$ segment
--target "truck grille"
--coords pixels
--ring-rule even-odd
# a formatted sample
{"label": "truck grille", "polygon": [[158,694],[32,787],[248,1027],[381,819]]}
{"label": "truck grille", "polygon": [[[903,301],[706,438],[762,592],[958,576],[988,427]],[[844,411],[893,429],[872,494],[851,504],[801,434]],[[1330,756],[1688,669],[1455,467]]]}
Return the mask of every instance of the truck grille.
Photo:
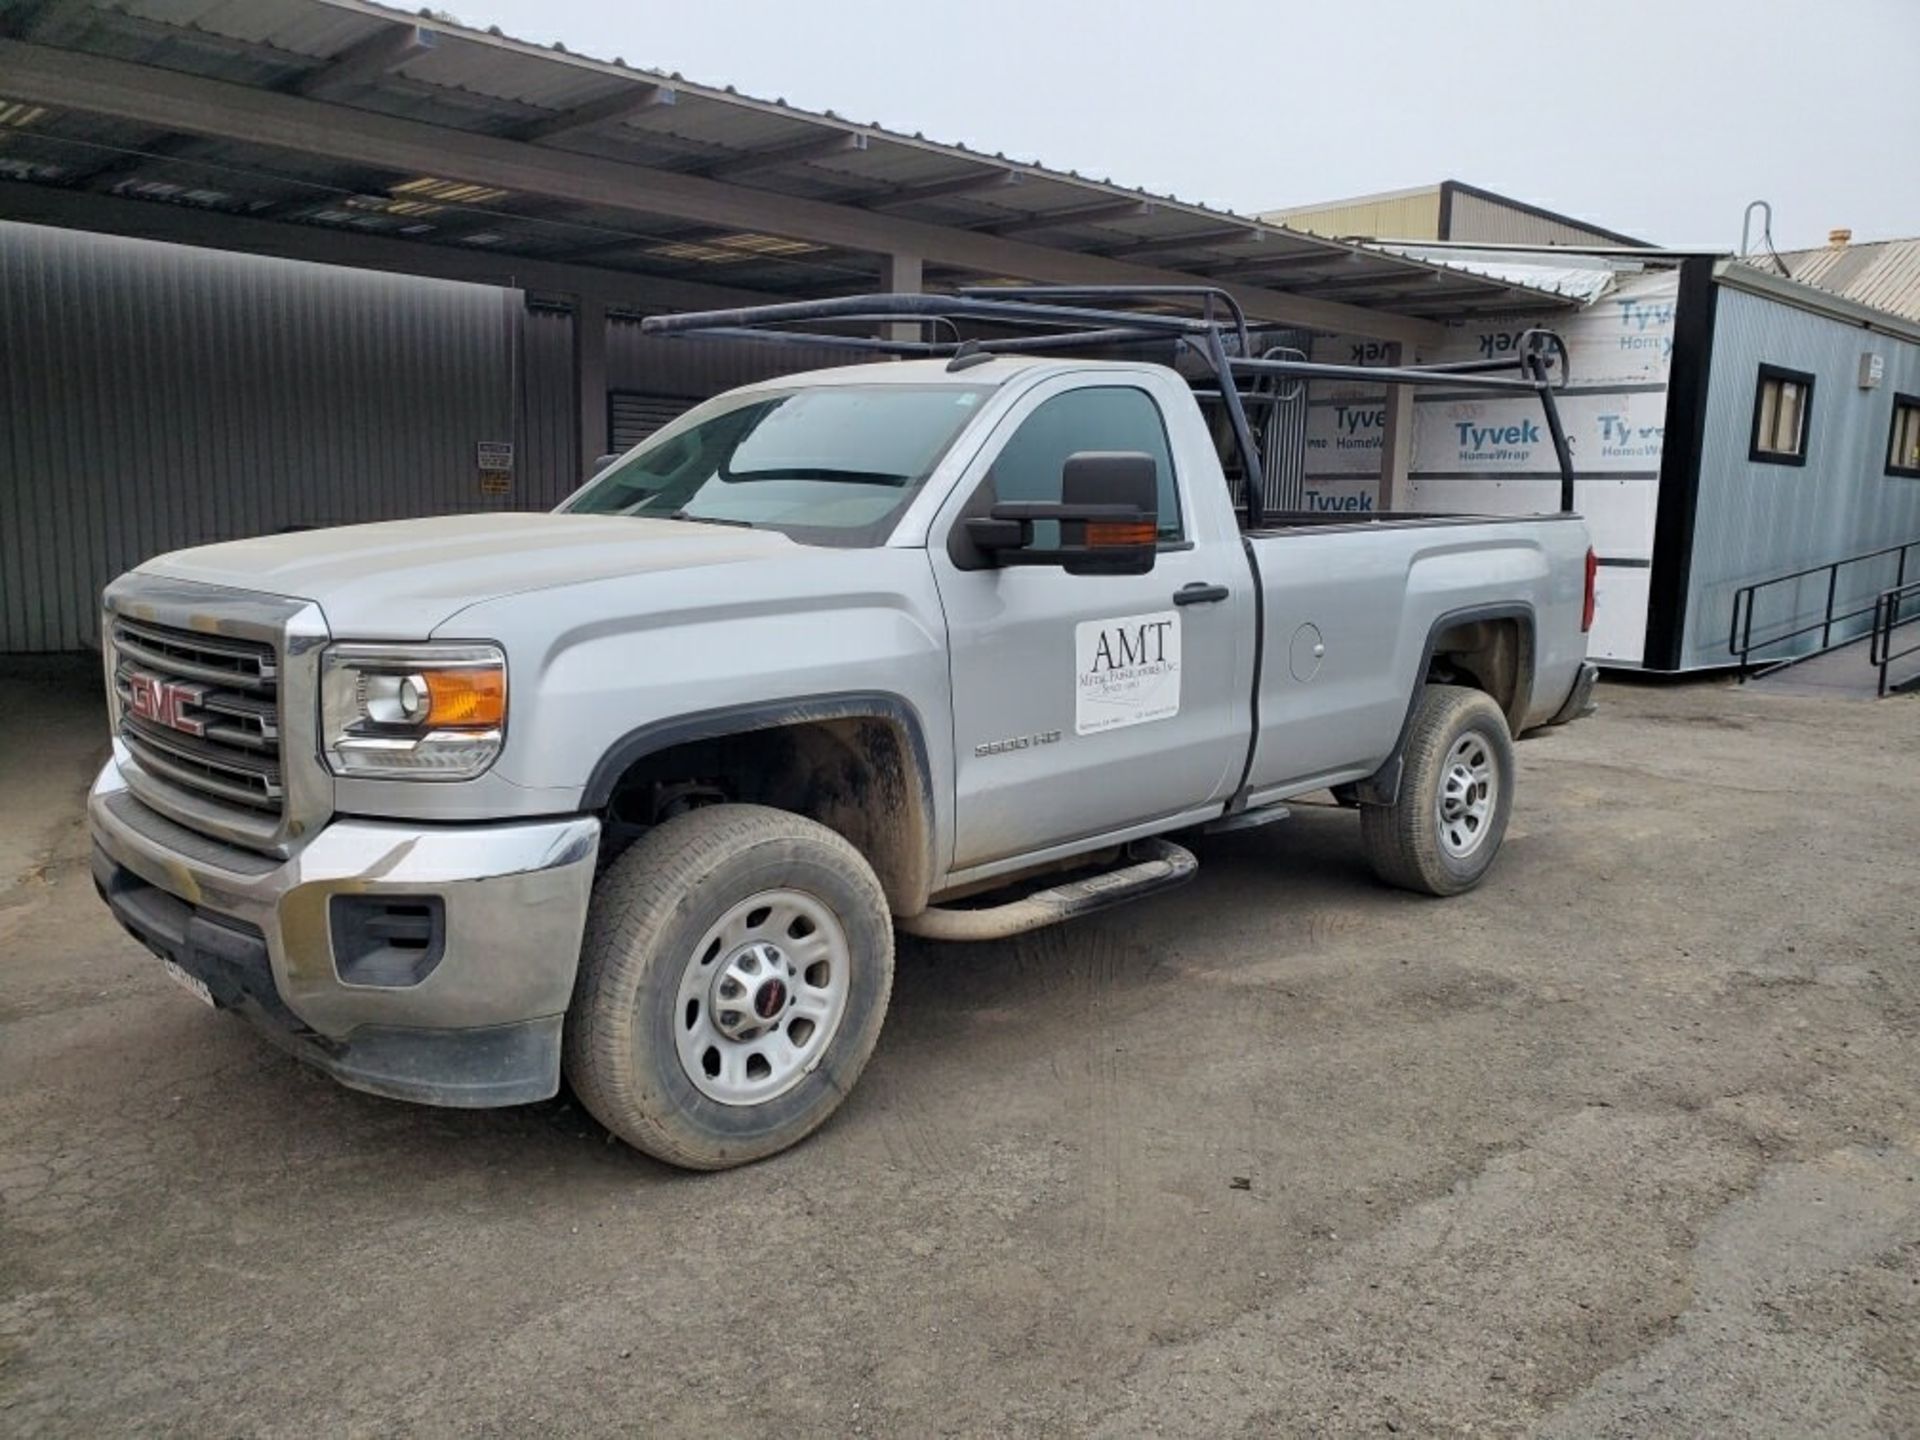
{"label": "truck grille", "polygon": [[141,767],[156,778],[184,790],[270,816],[280,816],[285,806],[282,764],[279,663],[274,647],[264,642],[187,630],[114,616],[111,633],[120,737]]}

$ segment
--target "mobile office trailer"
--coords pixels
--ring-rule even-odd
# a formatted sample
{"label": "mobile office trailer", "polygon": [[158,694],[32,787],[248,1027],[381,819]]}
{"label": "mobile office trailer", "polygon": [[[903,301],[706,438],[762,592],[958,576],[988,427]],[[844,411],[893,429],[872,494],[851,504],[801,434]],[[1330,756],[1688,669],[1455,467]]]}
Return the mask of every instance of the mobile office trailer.
{"label": "mobile office trailer", "polygon": [[[1559,397],[1575,465],[1575,503],[1593,532],[1601,570],[1590,654],[1609,667],[1671,672],[1786,660],[1866,634],[1879,593],[1920,573],[1920,379],[1920,325],[1722,255],[1607,248],[1588,250],[1394,245],[1396,249],[1581,296],[1581,309],[1553,323],[1569,349],[1569,378]],[[1311,509],[1370,511],[1379,508],[1516,513],[1540,509],[1559,472],[1535,418],[1506,400],[1431,391],[1415,394],[1404,494],[1381,495],[1388,392],[1375,385],[1315,383],[1305,402],[1302,504]],[[1448,319],[1449,341],[1422,361],[1488,357],[1510,352],[1533,322],[1487,313]],[[1390,361],[1377,343],[1326,335],[1312,341],[1313,358],[1376,366]]]}

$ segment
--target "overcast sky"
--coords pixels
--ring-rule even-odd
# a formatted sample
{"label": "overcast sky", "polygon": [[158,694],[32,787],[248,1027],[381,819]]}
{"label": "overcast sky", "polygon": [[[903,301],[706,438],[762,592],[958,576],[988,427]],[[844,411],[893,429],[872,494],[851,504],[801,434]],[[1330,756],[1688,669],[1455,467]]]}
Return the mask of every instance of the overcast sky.
{"label": "overcast sky", "polygon": [[1920,0],[1309,0],[524,0],[444,0],[461,21],[536,40],[794,104],[1244,212],[1457,178],[1663,244],[1736,247],[1747,201],[1771,200],[1779,249],[1820,245],[1831,227],[1850,226],[1856,239],[1920,235]]}

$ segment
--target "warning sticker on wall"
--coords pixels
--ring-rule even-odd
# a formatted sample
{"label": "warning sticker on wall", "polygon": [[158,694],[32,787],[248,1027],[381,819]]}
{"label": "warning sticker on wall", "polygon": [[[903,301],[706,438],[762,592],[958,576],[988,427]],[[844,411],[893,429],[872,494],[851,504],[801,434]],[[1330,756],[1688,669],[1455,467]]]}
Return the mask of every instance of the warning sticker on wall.
{"label": "warning sticker on wall", "polygon": [[1179,612],[1163,612],[1083,622],[1076,626],[1076,733],[1082,735],[1169,718],[1179,713],[1180,697],[1181,635]]}
{"label": "warning sticker on wall", "polygon": [[480,494],[494,496],[503,496],[511,493],[514,467],[514,444],[509,441],[479,441],[476,445],[476,459]]}

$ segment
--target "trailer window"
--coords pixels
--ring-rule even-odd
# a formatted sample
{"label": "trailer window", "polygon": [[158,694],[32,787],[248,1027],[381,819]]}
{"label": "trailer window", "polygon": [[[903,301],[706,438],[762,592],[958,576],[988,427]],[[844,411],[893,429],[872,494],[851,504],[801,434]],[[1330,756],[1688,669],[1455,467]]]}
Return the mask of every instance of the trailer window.
{"label": "trailer window", "polygon": [[1920,479],[1920,396],[1895,394],[1886,466],[1887,475]]}
{"label": "trailer window", "polygon": [[[989,476],[997,501],[1059,501],[1064,464],[1071,455],[1087,451],[1128,451],[1149,454],[1155,461],[1158,486],[1158,532],[1161,543],[1178,542],[1183,534],[1176,481],[1165,428],[1158,406],[1146,392],[1129,386],[1102,386],[1073,390],[1044,401],[1023,421],[993,462]],[[1036,526],[1036,543],[1047,546],[1058,541]]]}
{"label": "trailer window", "polygon": [[1764,364],[1759,367],[1750,455],[1751,461],[1803,466],[1807,454],[1814,375]]}

